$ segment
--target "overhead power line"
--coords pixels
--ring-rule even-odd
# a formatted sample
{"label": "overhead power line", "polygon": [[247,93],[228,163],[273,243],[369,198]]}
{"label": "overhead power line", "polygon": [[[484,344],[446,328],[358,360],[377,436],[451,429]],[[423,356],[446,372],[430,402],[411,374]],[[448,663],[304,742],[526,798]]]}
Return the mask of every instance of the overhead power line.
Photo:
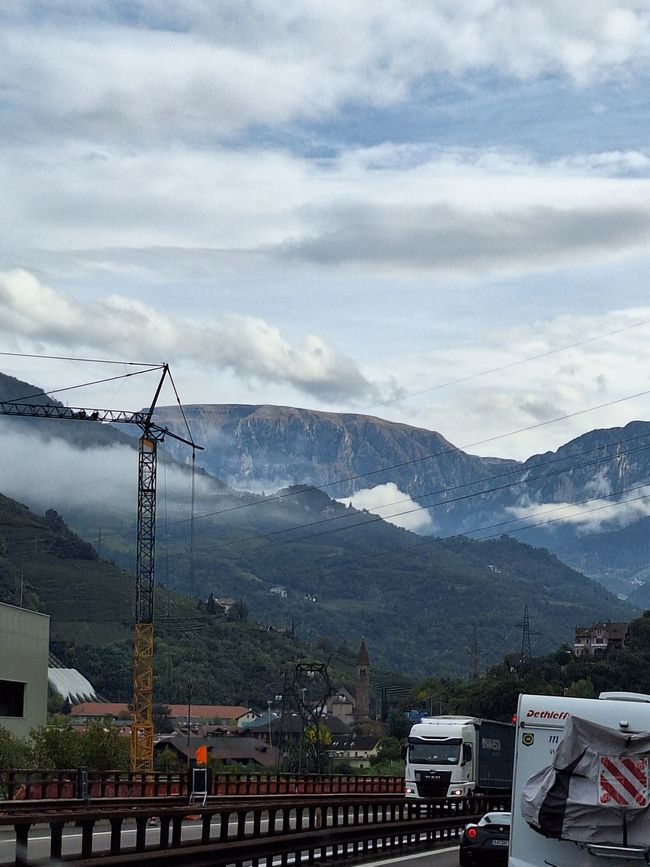
{"label": "overhead power line", "polygon": [[0,356],[40,359],[45,360],[55,360],[103,364],[149,367],[160,369],[164,368],[164,363],[158,363],[152,362],[148,363],[129,361],[92,358],[63,356],[29,353],[20,353],[16,352],[0,351]]}
{"label": "overhead power line", "polygon": [[[564,504],[556,509],[532,514],[525,518],[514,518],[508,521],[468,529],[461,536],[468,536],[468,541],[488,541],[504,535],[504,528],[509,524],[537,518],[544,519],[518,527],[510,527],[505,534],[509,535],[568,520],[564,517],[547,519],[545,516],[555,511],[599,501],[594,498],[572,504]],[[363,556],[363,565],[377,561],[383,565],[397,559],[403,562],[405,558],[414,553],[417,556],[435,551],[437,546],[451,542],[455,537],[438,537],[428,536],[409,539],[408,543],[390,552],[383,551]],[[644,499],[649,499],[648,492],[619,502],[600,504],[589,509],[582,509],[573,517],[610,508],[614,509]],[[609,495],[600,497],[601,501],[610,497],[645,489],[647,485],[624,488]],[[362,559],[358,557],[352,557],[345,560],[343,565],[348,568]],[[490,530],[498,531],[475,539],[469,535]]]}
{"label": "overhead power line", "polygon": [[534,430],[605,408],[649,395],[650,389],[576,411],[552,418],[527,426],[459,446],[452,445],[437,452],[378,468],[367,472],[361,473],[316,485],[305,485],[299,492],[293,491],[286,491],[267,497],[263,497],[256,500],[197,515],[196,520],[213,517],[231,512],[275,502],[292,496],[303,495],[312,491],[323,491],[332,487],[350,482],[355,481],[438,458],[453,453],[464,453],[469,449],[484,445]]}
{"label": "overhead power line", "polygon": [[161,366],[156,366],[147,369],[121,374],[102,379],[65,387],[36,392],[19,398],[13,398],[3,403],[18,403],[38,397],[47,397],[51,395],[106,383],[128,378],[151,372],[160,370]]}
{"label": "overhead power line", "polygon": [[533,361],[538,360],[612,336],[650,324],[650,320],[645,320],[572,343],[551,349],[544,352],[511,361],[501,365],[451,380],[423,389],[402,394],[396,397],[385,400],[365,408],[366,411],[382,406],[390,405],[410,398],[460,384],[495,373],[503,371]]}
{"label": "overhead power line", "polygon": [[[374,513],[372,520],[355,522],[337,529],[351,529],[369,523],[373,523],[432,509],[438,506],[443,506],[528,484],[580,469],[612,461],[622,456],[626,456],[650,449],[650,443],[642,446],[591,460],[580,464],[572,464],[550,472],[524,478],[520,477],[508,483],[427,504],[420,503],[412,508],[387,515]],[[334,522],[342,521],[351,522],[361,514],[360,510],[356,510],[352,513],[346,512],[323,519],[234,540],[228,540],[220,543],[219,547],[228,547],[250,541],[254,541]],[[480,479],[444,488],[418,496],[418,501],[424,499],[453,491],[475,486],[487,481],[492,481],[522,472],[521,467],[506,473]],[[408,497],[381,505],[382,509],[408,502],[414,502],[414,498]],[[629,439],[631,441],[649,437],[650,433]],[[549,463],[565,462],[566,458],[552,459]],[[294,540],[283,541],[301,541],[311,537],[307,535]],[[603,447],[596,447],[583,454],[599,450]],[[364,508],[363,512],[373,512],[372,508]],[[629,441],[625,439],[616,444]]]}
{"label": "overhead power line", "polygon": [[[650,443],[622,450],[618,447],[650,438],[650,434],[641,434],[612,442],[607,445],[607,449],[620,449],[609,454],[581,461],[580,459],[596,452],[602,451],[603,446],[597,446],[573,456],[569,464],[566,457],[554,457],[540,466],[545,469],[550,465],[563,464],[559,468],[522,478],[521,474],[511,482],[461,494],[427,504],[421,503],[415,507],[387,515],[373,514],[371,518],[360,520],[360,516],[369,510],[348,512],[322,519],[236,539],[224,540],[214,545],[197,549],[204,552],[213,552],[249,542],[260,541],[273,537],[345,520],[347,526],[337,527],[329,532],[352,529],[406,515],[475,498],[526,485],[568,473],[621,459],[650,449]],[[466,489],[522,473],[522,467],[518,466],[512,470],[452,486],[445,487],[420,495],[419,500]],[[294,539],[281,539],[272,546],[308,540],[314,534],[304,534]],[[176,521],[166,521],[165,528],[187,524],[191,519],[183,518]],[[383,509],[405,502],[414,502],[410,496],[390,503],[383,504]],[[103,535],[103,540],[120,537],[116,532]],[[23,544],[31,544],[31,540],[23,540]]]}

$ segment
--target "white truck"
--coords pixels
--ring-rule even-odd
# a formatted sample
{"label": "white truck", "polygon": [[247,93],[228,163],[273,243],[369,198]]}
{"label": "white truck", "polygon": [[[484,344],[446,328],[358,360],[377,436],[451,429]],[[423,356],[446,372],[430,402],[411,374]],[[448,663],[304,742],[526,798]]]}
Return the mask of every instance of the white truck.
{"label": "white truck", "polygon": [[521,695],[518,706],[512,802],[512,819],[508,867],[618,867],[634,861],[650,862],[650,696],[627,693],[602,693],[597,700],[555,696]]}
{"label": "white truck", "polygon": [[405,798],[421,800],[462,797],[475,793],[508,793],[512,785],[512,776],[515,728],[512,724],[470,717],[448,715],[425,718],[411,727],[405,752]]}

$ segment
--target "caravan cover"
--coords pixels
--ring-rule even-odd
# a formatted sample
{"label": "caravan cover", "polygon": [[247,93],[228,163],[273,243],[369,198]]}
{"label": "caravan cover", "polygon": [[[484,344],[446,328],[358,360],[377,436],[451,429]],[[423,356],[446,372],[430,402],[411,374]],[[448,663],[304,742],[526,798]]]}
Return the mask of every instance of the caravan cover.
{"label": "caravan cover", "polygon": [[650,795],[648,787],[650,748],[650,733],[629,733],[607,727],[576,717],[569,717],[563,736],[553,757],[553,763],[530,777],[522,790],[521,811],[526,823],[546,837],[585,843],[647,846],[650,842]]}

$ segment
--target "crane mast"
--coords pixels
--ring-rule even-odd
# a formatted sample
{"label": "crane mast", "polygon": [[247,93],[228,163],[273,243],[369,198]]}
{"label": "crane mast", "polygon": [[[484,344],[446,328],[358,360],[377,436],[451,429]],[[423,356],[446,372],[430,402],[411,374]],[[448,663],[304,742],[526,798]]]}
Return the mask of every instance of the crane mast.
{"label": "crane mast", "polygon": [[194,450],[202,447],[154,423],[152,417],[162,387],[169,370],[165,363],[160,381],[150,407],[147,411],[133,412],[114,410],[4,401],[0,402],[0,415],[84,421],[135,424],[142,430],[138,452],[138,497],[137,510],[135,620],[133,670],[133,720],[130,749],[130,765],[133,772],[151,772],[153,768],[153,747],[154,735],[153,712],[153,675],[156,497],[157,445],[169,436],[187,444]]}

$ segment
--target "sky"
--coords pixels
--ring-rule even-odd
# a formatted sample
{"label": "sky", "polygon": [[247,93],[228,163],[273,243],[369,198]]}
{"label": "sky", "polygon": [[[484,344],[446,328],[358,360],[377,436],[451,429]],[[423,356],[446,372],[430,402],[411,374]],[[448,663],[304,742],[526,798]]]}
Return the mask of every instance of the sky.
{"label": "sky", "polygon": [[[272,0],[185,0],[173,5],[156,0],[0,0],[0,352],[0,370],[52,390],[134,371],[124,363],[101,366],[22,357],[31,354],[170,364],[183,403],[274,403],[340,412],[361,412],[437,431],[471,453],[523,459],[555,448],[586,431],[649,418],[650,264],[650,5],[632,0],[432,0],[428,2]],[[72,405],[140,408],[153,397],[157,373],[56,395]]]}

